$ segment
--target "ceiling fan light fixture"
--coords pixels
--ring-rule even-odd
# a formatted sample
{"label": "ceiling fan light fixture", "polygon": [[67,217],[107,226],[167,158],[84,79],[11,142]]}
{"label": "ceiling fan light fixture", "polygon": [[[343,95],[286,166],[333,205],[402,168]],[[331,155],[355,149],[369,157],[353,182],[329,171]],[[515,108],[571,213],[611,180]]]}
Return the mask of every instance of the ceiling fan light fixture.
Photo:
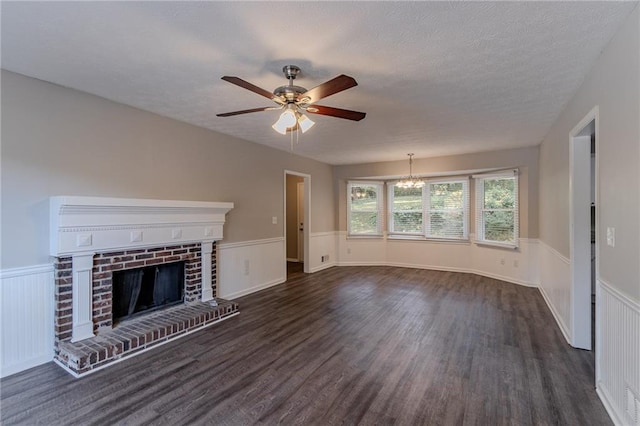
{"label": "ceiling fan light fixture", "polygon": [[425,182],[421,179],[412,175],[412,162],[413,152],[408,154],[409,158],[410,172],[408,177],[405,177],[395,184],[396,187],[407,189],[416,188],[421,188],[425,186]]}
{"label": "ceiling fan light fixture", "polygon": [[312,127],[315,123],[314,121],[313,121],[303,114],[299,114],[299,117],[297,122],[299,127],[303,133],[304,133]]}
{"label": "ceiling fan light fixture", "polygon": [[273,124],[272,127],[274,130],[281,134],[286,134],[287,130],[295,126],[297,121],[296,112],[292,108],[288,108],[282,113],[276,123]]}

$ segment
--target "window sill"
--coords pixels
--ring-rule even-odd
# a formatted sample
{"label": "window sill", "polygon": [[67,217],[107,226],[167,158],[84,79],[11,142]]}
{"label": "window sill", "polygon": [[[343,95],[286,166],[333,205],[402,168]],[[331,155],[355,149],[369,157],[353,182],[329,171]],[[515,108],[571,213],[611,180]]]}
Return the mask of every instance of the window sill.
{"label": "window sill", "polygon": [[476,243],[474,244],[481,246],[485,246],[497,248],[509,249],[513,250],[517,250],[519,247],[517,244],[513,243],[505,243],[489,241],[483,241],[477,240],[473,242]]}
{"label": "window sill", "polygon": [[386,239],[391,240],[403,241],[401,240],[410,241],[414,241],[433,242],[438,243],[442,242],[442,243],[465,244],[470,244],[470,240],[466,239],[445,239],[431,238],[427,238],[423,236],[415,235],[399,235],[395,234],[393,235],[388,235]]}
{"label": "window sill", "polygon": [[353,239],[355,240],[360,239],[364,240],[371,239],[384,239],[384,236],[382,235],[347,235],[346,239]]}

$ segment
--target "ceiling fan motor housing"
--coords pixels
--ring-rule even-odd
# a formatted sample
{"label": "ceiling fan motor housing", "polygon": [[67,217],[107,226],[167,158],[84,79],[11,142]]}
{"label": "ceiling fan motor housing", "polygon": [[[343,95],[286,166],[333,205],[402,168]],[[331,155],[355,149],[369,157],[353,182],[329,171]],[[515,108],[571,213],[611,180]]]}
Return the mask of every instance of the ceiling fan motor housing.
{"label": "ceiling fan motor housing", "polygon": [[307,92],[307,89],[300,86],[293,85],[293,81],[301,71],[300,68],[294,65],[285,65],[282,70],[285,76],[289,81],[289,85],[277,87],[274,91],[274,95],[284,98],[288,103],[295,102],[300,94]]}

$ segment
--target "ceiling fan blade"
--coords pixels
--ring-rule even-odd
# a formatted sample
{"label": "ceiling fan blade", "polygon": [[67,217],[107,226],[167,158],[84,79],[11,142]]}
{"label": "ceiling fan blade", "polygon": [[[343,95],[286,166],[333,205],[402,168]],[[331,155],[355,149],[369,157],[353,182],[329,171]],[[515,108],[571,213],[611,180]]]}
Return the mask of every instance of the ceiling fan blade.
{"label": "ceiling fan blade", "polygon": [[366,113],[343,109],[318,105],[312,105],[306,109],[306,112],[314,114],[325,115],[340,118],[356,121],[362,120],[366,115]]}
{"label": "ceiling fan blade", "polygon": [[311,104],[319,100],[358,85],[354,78],[346,75],[340,75],[307,91],[299,96],[298,101],[307,104]]}
{"label": "ceiling fan blade", "polygon": [[257,108],[237,111],[218,114],[216,114],[216,116],[221,117],[227,117],[232,116],[249,113],[264,111],[282,109],[279,107],[263,107],[261,108]]}
{"label": "ceiling fan blade", "polygon": [[254,85],[244,80],[237,77],[231,76],[224,76],[220,79],[236,85],[243,88],[281,104],[286,103],[282,99],[271,92]]}

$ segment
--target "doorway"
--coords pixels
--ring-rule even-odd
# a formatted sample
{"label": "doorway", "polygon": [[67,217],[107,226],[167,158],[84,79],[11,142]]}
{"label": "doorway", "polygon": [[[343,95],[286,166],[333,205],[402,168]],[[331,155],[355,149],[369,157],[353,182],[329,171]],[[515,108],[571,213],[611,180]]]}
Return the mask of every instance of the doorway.
{"label": "doorway", "polygon": [[595,289],[598,270],[597,254],[598,224],[597,218],[598,206],[597,166],[598,124],[598,110],[596,106],[570,133],[570,233],[571,271],[571,345],[577,348],[592,350],[597,341],[597,317],[594,312],[597,302]]}
{"label": "doorway", "polygon": [[290,279],[293,275],[303,273],[309,273],[309,233],[310,213],[309,205],[310,197],[310,176],[306,174],[289,171],[285,171],[284,189],[285,197],[284,215],[285,221],[285,268],[287,279]]}

